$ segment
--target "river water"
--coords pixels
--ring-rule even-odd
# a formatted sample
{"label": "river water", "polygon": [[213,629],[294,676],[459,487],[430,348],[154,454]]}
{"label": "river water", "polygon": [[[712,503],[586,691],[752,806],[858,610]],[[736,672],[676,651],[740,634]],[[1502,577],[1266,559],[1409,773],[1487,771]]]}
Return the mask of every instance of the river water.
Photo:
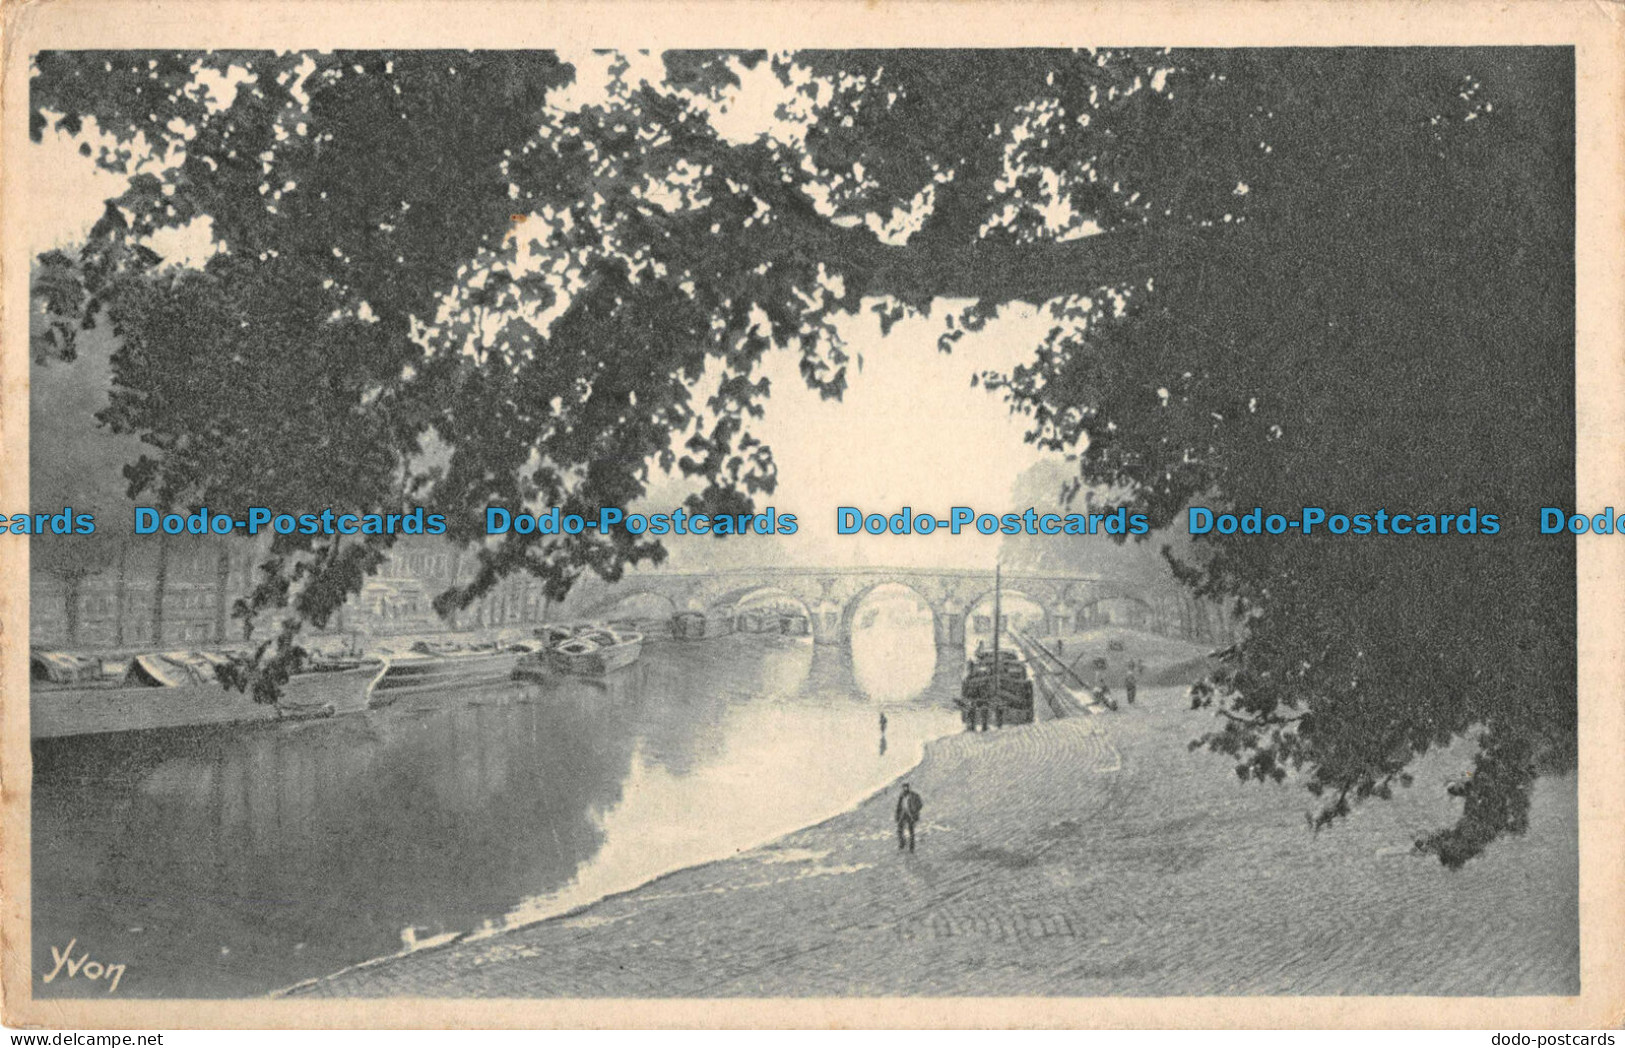
{"label": "river water", "polygon": [[[495,929],[556,914],[677,868],[729,855],[843,811],[915,765],[925,742],[960,729],[951,701],[961,660],[936,656],[925,628],[880,626],[855,634],[851,650],[783,639],[733,637],[697,643],[651,642],[639,663],[600,682],[572,679],[549,685],[518,684],[409,699],[387,709],[324,721],[140,732],[36,742],[33,795],[33,946],[36,995],[107,995],[109,985],[60,975],[48,986],[54,947],[125,968],[118,996],[221,997],[256,995],[447,934]],[[889,721],[883,746],[878,721],[882,710]]]}

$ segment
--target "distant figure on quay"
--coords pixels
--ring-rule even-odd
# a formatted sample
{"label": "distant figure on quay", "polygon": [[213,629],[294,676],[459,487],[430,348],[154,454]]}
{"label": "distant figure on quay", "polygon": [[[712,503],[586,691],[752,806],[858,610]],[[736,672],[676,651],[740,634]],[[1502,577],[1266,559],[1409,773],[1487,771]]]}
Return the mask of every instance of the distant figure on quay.
{"label": "distant figure on quay", "polygon": [[899,850],[905,848],[905,833],[907,850],[912,853],[915,848],[915,830],[923,804],[921,796],[912,790],[908,783],[903,783],[896,807],[896,816]]}

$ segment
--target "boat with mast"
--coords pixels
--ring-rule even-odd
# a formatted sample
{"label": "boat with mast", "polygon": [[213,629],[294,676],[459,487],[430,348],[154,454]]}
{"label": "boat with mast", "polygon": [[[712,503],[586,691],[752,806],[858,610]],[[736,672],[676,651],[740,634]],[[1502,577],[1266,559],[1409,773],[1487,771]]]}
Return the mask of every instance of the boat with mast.
{"label": "boat with mast", "polygon": [[1000,567],[996,565],[991,650],[978,649],[968,663],[957,704],[968,729],[974,729],[979,725],[984,731],[991,721],[996,726],[1031,723],[1034,718],[1034,687],[1030,669],[1023,654],[1015,646],[1006,647],[1001,644],[1003,625],[1001,594],[1002,578]]}

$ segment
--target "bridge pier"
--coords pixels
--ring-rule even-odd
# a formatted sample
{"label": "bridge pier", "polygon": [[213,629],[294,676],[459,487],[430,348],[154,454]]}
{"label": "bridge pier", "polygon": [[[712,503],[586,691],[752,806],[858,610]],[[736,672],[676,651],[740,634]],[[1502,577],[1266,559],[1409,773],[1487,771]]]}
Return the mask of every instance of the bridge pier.
{"label": "bridge pier", "polygon": [[963,610],[943,608],[933,608],[933,629],[935,645],[938,649],[945,649],[963,651],[965,644],[965,629],[966,615]]}
{"label": "bridge pier", "polygon": [[836,646],[844,644],[848,638],[843,635],[842,622],[842,609],[840,605],[829,601],[822,601],[809,608],[814,640],[815,645],[825,645]]}

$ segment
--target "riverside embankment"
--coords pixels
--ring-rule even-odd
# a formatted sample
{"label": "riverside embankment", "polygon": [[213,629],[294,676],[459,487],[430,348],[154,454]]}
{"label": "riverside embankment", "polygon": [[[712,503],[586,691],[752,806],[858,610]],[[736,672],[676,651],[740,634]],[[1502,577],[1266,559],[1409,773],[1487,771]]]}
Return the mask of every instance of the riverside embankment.
{"label": "riverside embankment", "polygon": [[1182,688],[1152,688],[1116,714],[1075,716],[997,732],[958,735],[933,743],[907,779],[926,799],[917,852],[899,854],[891,821],[894,792],[887,789],[849,812],[726,859],[682,870],[556,919],[376,962],[292,989],[293,995],[608,996],[1387,994],[1457,995],[1572,994],[1578,990],[1576,814],[1573,778],[1541,783],[1527,836],[1500,843],[1459,873],[1409,851],[1412,838],[1451,817],[1451,803],[1437,787],[1467,759],[1460,752],[1431,756],[1418,770],[1416,787],[1314,835],[1305,826],[1311,799],[1301,789],[1238,783],[1223,759],[1186,750],[1209,719],[1188,709]]}

